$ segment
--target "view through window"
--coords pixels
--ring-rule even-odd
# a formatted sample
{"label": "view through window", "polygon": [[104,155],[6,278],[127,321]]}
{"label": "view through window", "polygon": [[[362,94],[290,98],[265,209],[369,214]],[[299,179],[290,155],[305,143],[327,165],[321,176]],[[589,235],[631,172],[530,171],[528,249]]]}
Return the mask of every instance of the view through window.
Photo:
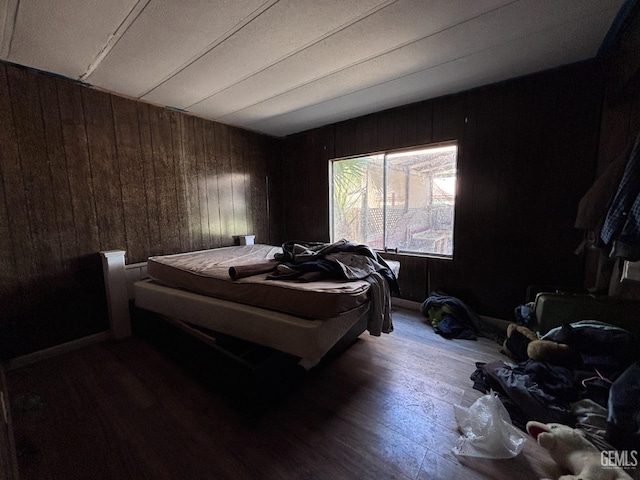
{"label": "view through window", "polygon": [[453,256],[453,240],[457,158],[457,144],[439,144],[409,150],[395,151],[343,159],[335,159],[330,162],[331,208],[332,241],[344,238],[354,242],[367,244],[376,249],[389,249],[403,252],[448,257]]}

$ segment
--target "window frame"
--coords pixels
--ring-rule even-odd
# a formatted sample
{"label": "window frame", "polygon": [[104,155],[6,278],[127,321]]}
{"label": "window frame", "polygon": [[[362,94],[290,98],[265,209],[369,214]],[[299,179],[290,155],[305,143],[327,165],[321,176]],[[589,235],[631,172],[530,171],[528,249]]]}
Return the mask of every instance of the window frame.
{"label": "window frame", "polygon": [[[329,233],[331,242],[337,240],[334,236],[334,195],[333,168],[334,162],[365,157],[371,157],[383,155],[383,195],[386,200],[388,186],[387,157],[389,155],[399,154],[407,152],[455,146],[456,148],[455,152],[456,156],[455,163],[455,183],[453,217],[453,222],[451,230],[453,247],[451,255],[445,254],[429,253],[405,250],[400,250],[397,248],[390,248],[387,244],[382,248],[372,248],[376,251],[382,253],[391,253],[402,256],[429,258],[445,260],[453,260],[455,255],[455,241],[456,221],[458,205],[459,171],[458,166],[460,147],[459,140],[449,140],[447,141],[437,142],[393,149],[362,153],[348,156],[332,158],[328,161],[329,166],[328,171],[329,197]],[[384,230],[386,232],[387,212],[386,214],[387,204],[385,199],[383,216]],[[386,244],[386,233],[383,236],[383,243]]]}

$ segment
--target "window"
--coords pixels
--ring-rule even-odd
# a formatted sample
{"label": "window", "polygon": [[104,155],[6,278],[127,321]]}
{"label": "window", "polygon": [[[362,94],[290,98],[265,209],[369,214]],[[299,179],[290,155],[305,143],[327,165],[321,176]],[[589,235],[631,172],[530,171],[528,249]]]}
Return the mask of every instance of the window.
{"label": "window", "polygon": [[342,159],[330,160],[331,236],[333,241],[344,238],[354,242],[367,244],[376,249],[388,249],[400,252],[430,255],[451,258],[453,254],[453,241],[457,156],[457,145],[449,143]]}

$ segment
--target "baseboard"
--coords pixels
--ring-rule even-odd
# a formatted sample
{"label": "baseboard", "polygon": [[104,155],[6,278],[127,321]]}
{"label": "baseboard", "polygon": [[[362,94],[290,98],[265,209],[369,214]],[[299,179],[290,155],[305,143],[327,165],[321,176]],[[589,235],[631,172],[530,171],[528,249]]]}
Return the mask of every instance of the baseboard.
{"label": "baseboard", "polygon": [[[409,309],[412,310],[419,311],[422,304],[421,302],[417,302],[395,297],[392,297],[392,306]],[[512,321],[481,315],[478,316],[488,324],[500,330],[506,331],[507,326],[511,323],[513,323]]]}
{"label": "baseboard", "polygon": [[392,297],[392,306],[395,306],[408,309],[419,311],[420,309],[421,303],[400,298],[396,297]]}
{"label": "baseboard", "polygon": [[78,349],[113,338],[111,331],[105,331],[91,335],[45,349],[21,356],[15,357],[7,361],[5,365],[5,370],[11,370],[16,369],[72,351]]}
{"label": "baseboard", "polygon": [[511,321],[483,315],[478,315],[485,323],[490,325],[499,331],[503,332],[506,335],[507,326],[511,323],[515,323],[515,320]]}

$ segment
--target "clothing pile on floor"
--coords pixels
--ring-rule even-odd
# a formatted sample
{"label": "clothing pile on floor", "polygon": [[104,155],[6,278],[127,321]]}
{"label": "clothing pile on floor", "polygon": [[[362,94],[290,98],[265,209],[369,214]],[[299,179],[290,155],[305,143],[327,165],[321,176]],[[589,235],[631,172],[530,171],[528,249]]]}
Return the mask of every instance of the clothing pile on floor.
{"label": "clothing pile on floor", "polygon": [[453,339],[459,339],[476,340],[478,336],[485,337],[501,341],[503,335],[498,328],[487,323],[464,302],[458,298],[439,291],[434,291],[421,303],[420,312],[426,317],[436,333],[446,338]]}
{"label": "clothing pile on floor", "polygon": [[495,390],[509,412],[514,425],[524,430],[526,423],[531,420],[547,423],[558,423],[582,429],[595,444],[609,445],[621,450],[640,449],[640,346],[636,337],[625,330],[603,322],[584,321],[564,325],[548,332],[542,339],[568,346],[572,353],[561,362],[554,358],[555,363],[527,358],[516,358],[516,363],[501,361],[476,364],[476,370],[471,377],[474,383],[474,388],[484,393]]}

